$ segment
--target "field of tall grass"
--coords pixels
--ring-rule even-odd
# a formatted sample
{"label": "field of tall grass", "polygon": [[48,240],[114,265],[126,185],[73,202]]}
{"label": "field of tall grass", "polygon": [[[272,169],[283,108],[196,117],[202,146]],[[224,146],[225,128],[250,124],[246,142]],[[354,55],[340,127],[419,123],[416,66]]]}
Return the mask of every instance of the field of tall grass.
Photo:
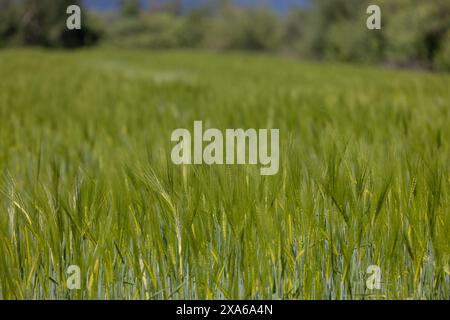
{"label": "field of tall grass", "polygon": [[[450,76],[345,65],[308,63],[270,56],[240,53],[218,54],[198,52],[157,52],[97,49],[72,52],[12,49],[0,51],[0,298],[5,299],[405,299],[450,299]],[[170,161],[172,130],[192,127],[194,120],[202,120],[206,128],[280,128],[280,170],[276,176],[261,176],[255,165],[177,166]],[[368,266],[377,264],[381,271],[381,290],[369,290],[366,285]],[[81,270],[81,290],[69,290],[66,286],[69,265],[78,265]]]}

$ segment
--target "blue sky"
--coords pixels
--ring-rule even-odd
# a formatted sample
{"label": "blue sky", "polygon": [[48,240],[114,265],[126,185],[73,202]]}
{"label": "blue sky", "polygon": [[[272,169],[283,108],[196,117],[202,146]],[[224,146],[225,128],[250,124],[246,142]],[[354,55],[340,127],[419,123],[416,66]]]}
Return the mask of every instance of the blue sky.
{"label": "blue sky", "polygon": [[[307,0],[235,0],[236,3],[243,5],[266,5],[270,6],[280,13],[286,12],[291,6],[297,6],[305,3]],[[119,7],[120,0],[84,0],[84,2],[88,8],[99,10],[115,10]],[[199,4],[204,3],[208,0],[181,0],[184,7],[188,9],[194,7]],[[141,0],[144,7],[148,0]],[[162,4],[165,0],[159,0]]]}

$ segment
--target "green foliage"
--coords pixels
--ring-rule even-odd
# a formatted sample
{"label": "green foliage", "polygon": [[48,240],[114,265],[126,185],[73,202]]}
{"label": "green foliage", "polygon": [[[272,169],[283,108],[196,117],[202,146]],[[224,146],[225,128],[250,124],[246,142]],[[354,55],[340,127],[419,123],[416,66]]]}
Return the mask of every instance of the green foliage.
{"label": "green foliage", "polygon": [[9,43],[14,36],[17,31],[17,24],[18,16],[16,8],[12,4],[12,0],[0,0],[0,47],[1,47]]}
{"label": "green foliage", "polygon": [[[0,51],[0,70],[7,75],[0,83],[0,299],[356,299],[450,299],[450,142],[450,76],[329,64],[311,64],[263,55],[232,53],[225,55],[196,52],[158,52],[121,50],[84,50],[71,53],[9,49]],[[261,177],[257,166],[176,166],[170,161],[171,133],[176,128],[192,129],[193,121],[200,119],[213,128],[280,128],[280,173],[270,177]],[[382,273],[382,290],[368,291],[366,270],[369,265],[378,265]],[[81,267],[81,290],[67,290],[67,266],[75,264]]]}
{"label": "green foliage", "polygon": [[182,27],[181,20],[176,19],[174,16],[167,13],[157,13],[159,14],[146,15],[142,15],[137,19],[123,19],[113,24],[110,30],[108,31],[109,35],[108,41],[119,46],[129,47],[152,48],[172,48],[180,46],[180,42],[178,34]]}
{"label": "green foliage", "polygon": [[66,26],[66,21],[67,17],[66,10],[69,5],[78,5],[82,8],[80,0],[62,0],[56,2],[52,0],[27,0],[15,2],[6,0],[0,0],[0,42],[7,42],[8,44],[23,45],[40,45],[50,47],[76,47],[94,44],[99,38],[102,32],[96,27],[100,24],[94,22],[95,18],[83,11],[82,16],[82,30],[68,30]]}
{"label": "green foliage", "polygon": [[324,57],[326,53],[330,38],[331,38],[330,33],[334,33],[340,38],[332,40],[336,43],[341,41],[354,42],[353,38],[349,40],[345,38],[352,38],[354,33],[342,35],[338,30],[339,26],[335,27],[335,26],[349,21],[352,22],[358,19],[365,11],[361,11],[364,6],[364,1],[354,0],[339,0],[335,1],[323,0],[317,0],[313,2],[307,21],[309,33],[306,36],[306,40],[309,47],[307,48],[313,56]]}
{"label": "green foliage", "polygon": [[83,28],[80,30],[68,30],[66,26],[66,21],[67,17],[66,10],[68,6],[73,4],[81,6],[81,1],[64,0],[55,2],[51,0],[25,0],[23,4],[19,9],[22,17],[18,26],[18,42],[27,45],[42,45],[52,47],[78,47],[95,43],[99,37],[98,31],[90,27],[86,13],[82,16]]}
{"label": "green foliage", "polygon": [[[228,0],[207,2],[204,6],[189,13],[183,13],[180,0],[165,1],[163,5],[153,1],[147,12],[140,8],[138,0],[122,0],[122,13],[115,13],[103,21],[92,14],[83,13],[83,28],[79,31],[70,31],[65,28],[65,9],[70,4],[80,4],[81,1],[62,0],[55,4],[53,0],[26,0],[15,2],[8,0],[0,0],[0,46],[13,44],[40,45],[51,47],[75,47],[94,44],[105,35],[105,42],[116,46],[158,49],[173,48],[207,48],[217,50],[244,50],[274,52],[283,51],[304,57],[362,63],[387,63],[392,66],[419,67],[437,70],[447,70],[447,36],[450,31],[450,2],[443,0],[424,1],[420,0],[313,0],[306,6],[291,10],[287,16],[278,15],[271,9],[263,6],[241,7]],[[370,3],[381,7],[381,30],[370,30],[366,29],[367,9]]]}
{"label": "green foliage", "polygon": [[435,64],[438,69],[450,71],[450,29],[443,38],[441,46],[435,58]]}
{"label": "green foliage", "polygon": [[344,61],[365,62],[379,62],[383,57],[384,38],[381,31],[369,31],[366,27],[366,20],[367,18],[366,9],[369,4],[369,1],[353,0],[340,0],[336,1],[322,0],[316,0],[308,11],[300,13],[303,17],[302,22],[302,33],[296,41],[301,44],[297,48],[301,54],[308,56]]}
{"label": "green foliage", "polygon": [[[363,62],[380,62],[387,61],[393,64],[407,66],[416,65],[439,68],[444,64],[436,62],[442,60],[442,54],[438,57],[439,51],[446,50],[440,48],[446,46],[444,36],[450,29],[450,2],[443,0],[426,1],[414,0],[380,0],[376,1],[344,0],[335,1],[323,0],[317,0],[312,2],[310,9],[305,12],[300,12],[300,16],[297,21],[288,20],[286,29],[289,33],[293,24],[297,24],[296,30],[301,30],[296,38],[290,40],[295,44],[293,48],[302,55],[335,60]],[[370,31],[364,25],[367,18],[366,9],[369,4],[377,4],[381,7],[382,23],[382,30]]]}
{"label": "green foliage", "polygon": [[208,27],[207,23],[207,19],[202,11],[198,10],[199,11],[193,11],[189,13],[182,19],[180,28],[177,35],[180,46],[183,47],[194,48],[202,46],[204,42],[205,34]]}
{"label": "green foliage", "polygon": [[237,7],[227,7],[222,11],[220,15],[210,20],[205,36],[207,46],[211,48],[225,50],[230,49],[253,50],[273,50],[279,47],[282,34],[281,26],[275,14],[267,8],[257,8],[241,9]]}
{"label": "green foliage", "polygon": [[121,0],[121,5],[122,15],[128,18],[135,18],[139,16],[140,10],[140,5],[139,0]]}
{"label": "green foliage", "polygon": [[365,19],[359,19],[358,21],[344,20],[338,22],[332,25],[329,29],[326,36],[326,44],[324,47],[324,56],[327,58],[350,62],[377,62],[382,59],[383,51],[383,41],[381,31],[369,31],[368,29],[360,27],[365,24]]}
{"label": "green foliage", "polygon": [[450,29],[450,3],[438,0],[432,1],[419,1],[415,0],[401,1],[397,0],[396,2],[392,2],[386,3],[385,8],[390,14],[387,19],[386,37],[388,45],[387,50],[387,57],[394,62],[401,64],[408,64],[415,63],[431,65],[438,51],[441,44],[445,45],[443,37]]}

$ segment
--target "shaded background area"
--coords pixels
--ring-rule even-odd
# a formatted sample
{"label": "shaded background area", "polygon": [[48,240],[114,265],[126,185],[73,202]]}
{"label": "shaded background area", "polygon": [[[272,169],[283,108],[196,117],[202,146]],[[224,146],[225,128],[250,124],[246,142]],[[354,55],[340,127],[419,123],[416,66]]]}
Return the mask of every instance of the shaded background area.
{"label": "shaded background area", "polygon": [[[446,0],[421,1],[417,0],[378,0],[374,1],[358,0],[286,0],[282,1],[222,0],[209,1],[199,0],[64,0],[0,0],[0,46],[39,45],[49,47],[66,47],[70,48],[93,45],[101,45],[155,49],[182,48],[204,48],[217,51],[236,50],[262,51],[285,54],[297,57],[363,63],[375,63],[395,66],[444,70],[450,70],[450,2]],[[70,31],[65,28],[66,9],[69,4],[77,4],[83,7],[82,30]],[[371,31],[366,28],[366,9],[369,4],[378,4],[382,11],[382,30]]]}

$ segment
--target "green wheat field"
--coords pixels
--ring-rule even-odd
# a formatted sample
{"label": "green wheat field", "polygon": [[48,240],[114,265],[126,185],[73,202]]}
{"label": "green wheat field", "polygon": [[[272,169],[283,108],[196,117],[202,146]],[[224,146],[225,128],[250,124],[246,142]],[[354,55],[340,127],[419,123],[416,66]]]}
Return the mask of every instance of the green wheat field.
{"label": "green wheat field", "polygon": [[[157,52],[101,49],[89,49],[72,52],[31,49],[11,49],[0,51],[0,299],[450,299],[450,75],[394,70],[353,65],[321,64],[265,55],[237,53],[220,54],[190,51]],[[170,159],[172,131],[178,128],[192,129],[194,120],[200,120],[209,128],[280,128],[280,169],[276,176],[261,176],[257,165],[175,166]],[[369,290],[366,284],[368,266],[378,265],[381,272],[381,289]],[[78,265],[81,270],[81,289],[68,290],[69,265]]]}

